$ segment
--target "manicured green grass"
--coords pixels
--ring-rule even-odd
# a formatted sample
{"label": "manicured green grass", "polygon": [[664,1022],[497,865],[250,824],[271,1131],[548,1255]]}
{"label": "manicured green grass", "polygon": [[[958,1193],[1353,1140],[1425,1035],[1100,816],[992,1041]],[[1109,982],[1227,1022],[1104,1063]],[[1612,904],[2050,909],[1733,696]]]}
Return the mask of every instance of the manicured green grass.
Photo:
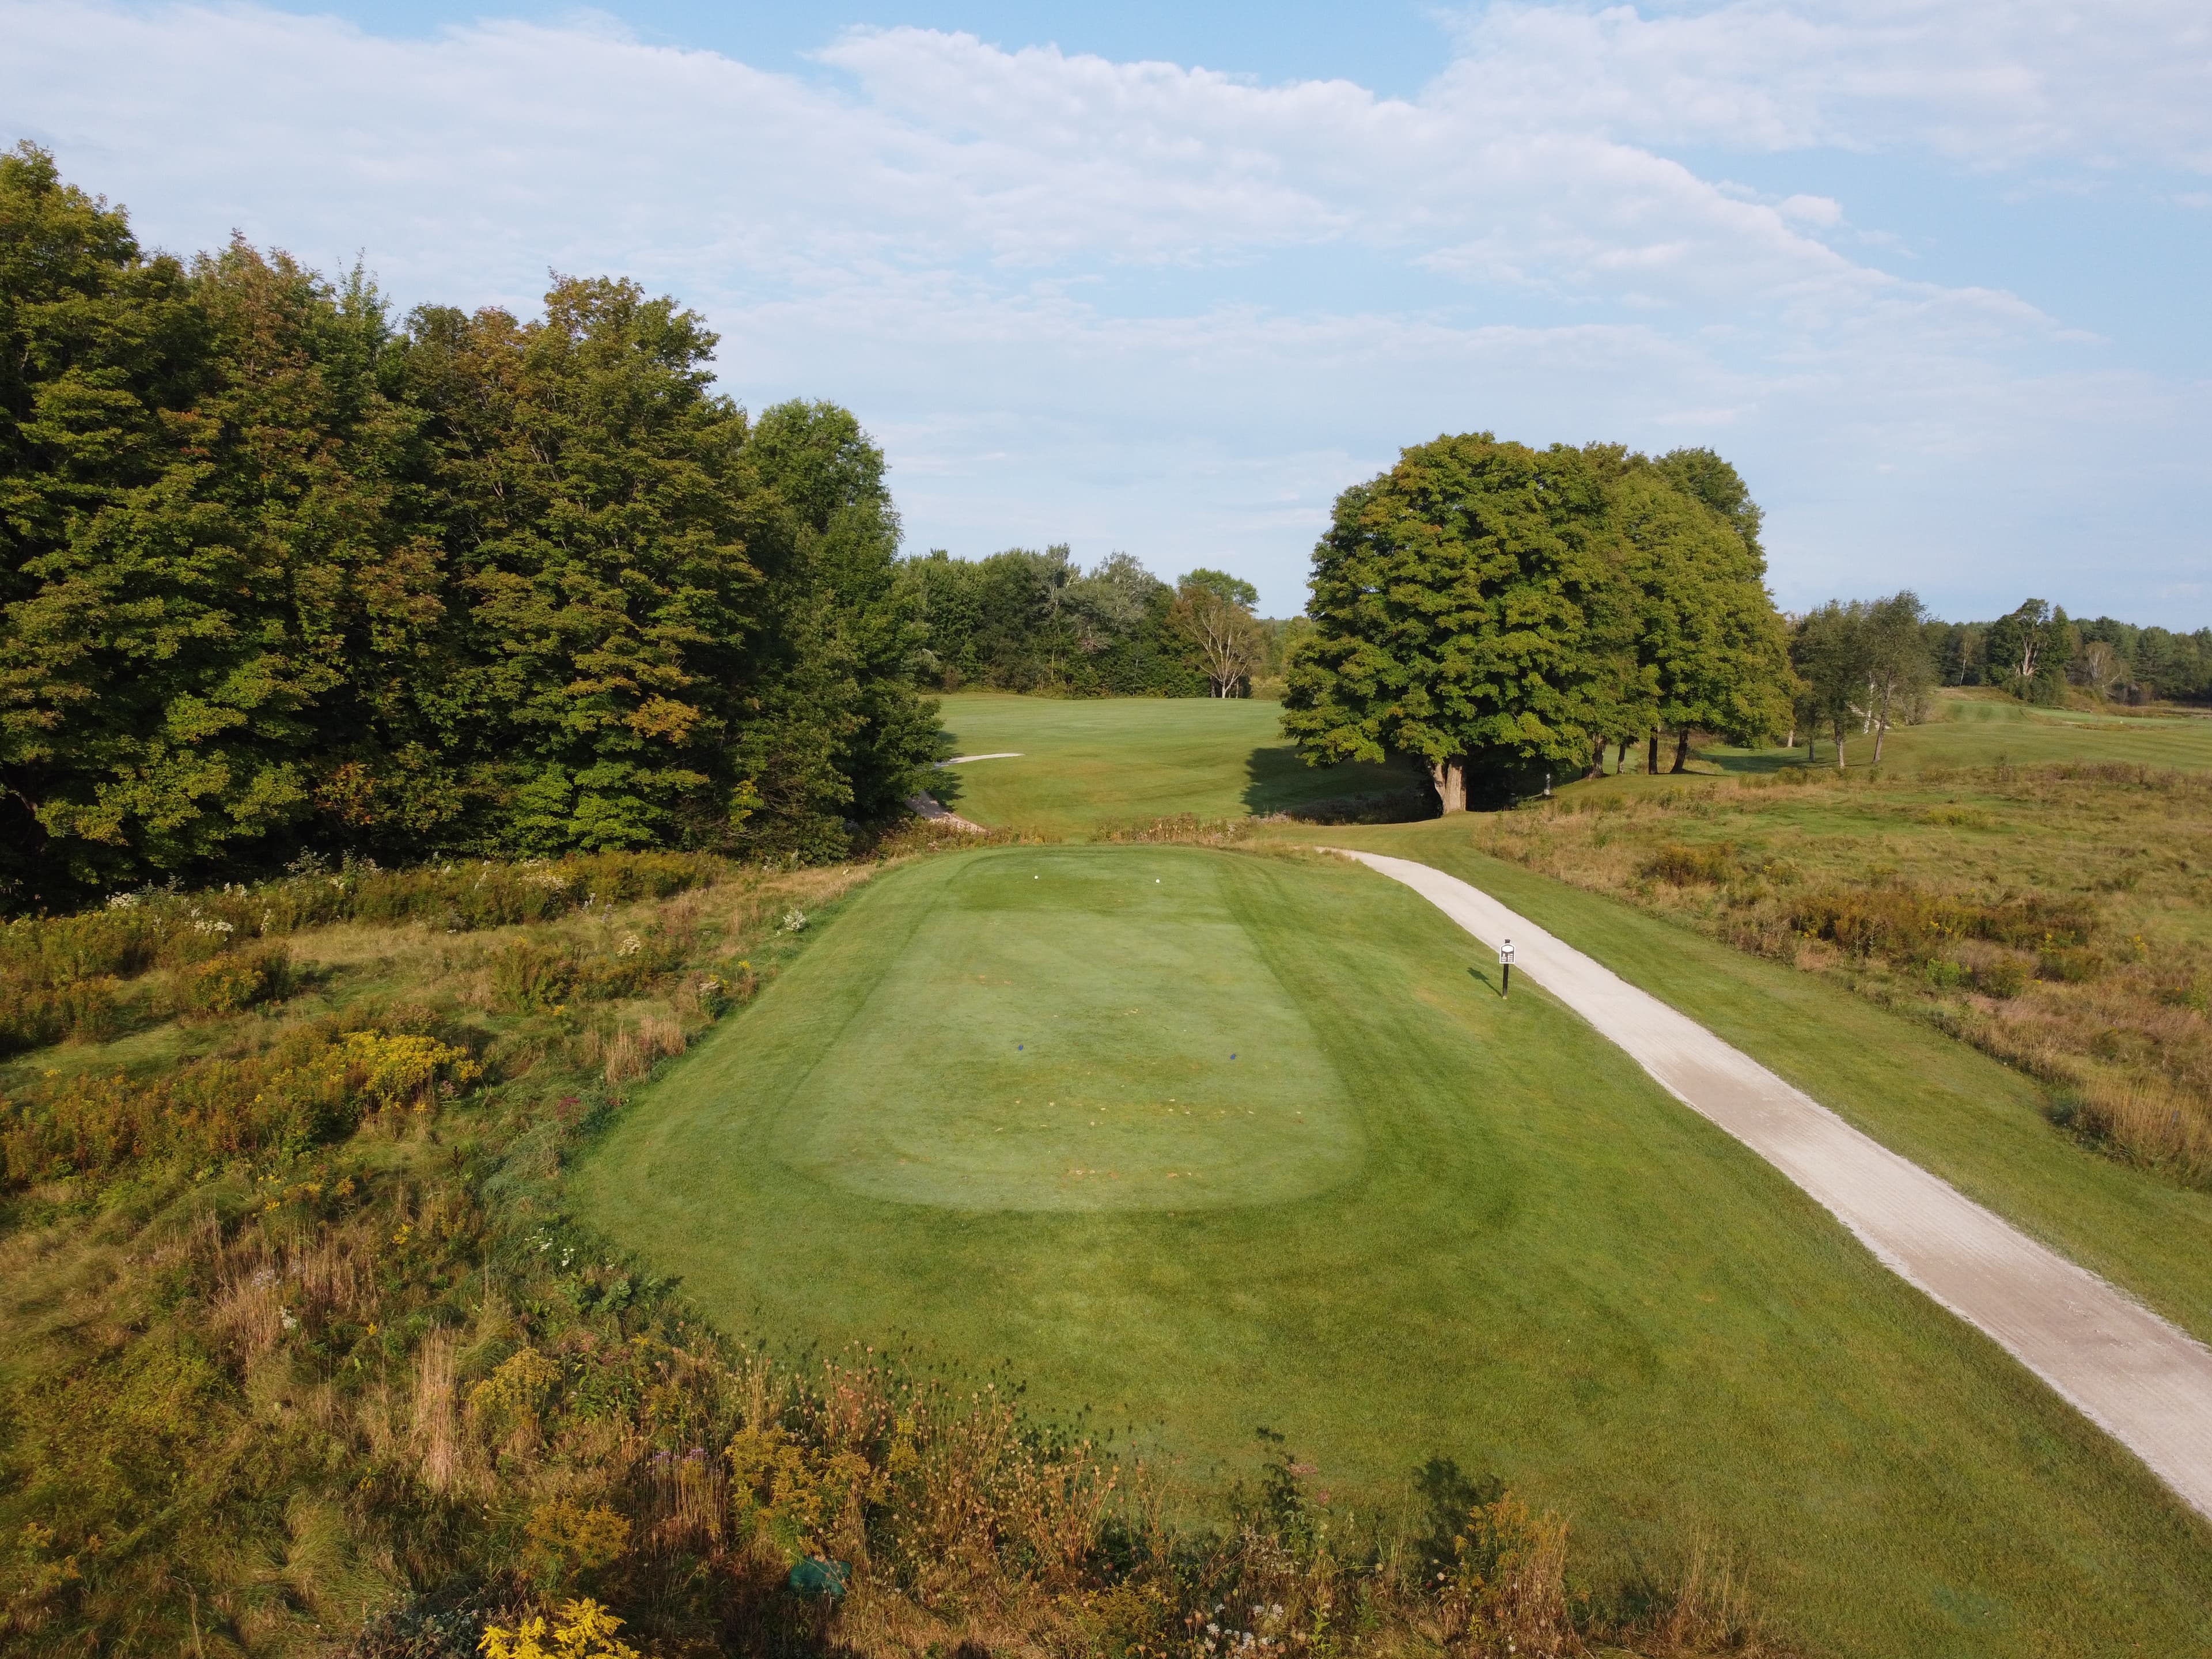
{"label": "manicured green grass", "polygon": [[1400,788],[1414,780],[1407,769],[1354,764],[1316,769],[1304,766],[1279,729],[1280,707],[1274,702],[1248,699],[1064,699],[989,693],[944,696],[942,719],[960,755],[1020,750],[1020,757],[953,768],[943,796],[959,813],[990,825],[1057,839],[1085,839],[1111,828],[1186,812],[1214,818],[1276,812],[1319,800]]}
{"label": "manicured green grass", "polygon": [[1626,904],[1485,854],[1473,844],[1483,825],[1471,815],[1449,821],[1327,830],[1328,841],[1418,860],[1467,879],[1735,1045],[1887,1145],[2128,1291],[2203,1340],[2212,1342],[2212,1194],[2182,1188],[2084,1147],[2057,1132],[2045,1118],[2043,1094],[2030,1079],[1934,1028],[1872,1004],[1828,981],[1742,952]]}
{"label": "manicured green grass", "polygon": [[1859,1655],[2174,1653],[2212,1643],[2212,1535],[2138,1468],[1998,1352],[1896,1280],[1784,1180],[1667,1096],[1579,1020],[1538,993],[1501,1000],[1467,937],[1419,898],[1367,872],[1330,861],[1171,848],[1060,848],[948,854],[894,870],[852,896],[784,978],[635,1100],[574,1179],[579,1205],[732,1331],[908,1346],[969,1376],[1001,1361],[1047,1412],[1078,1415],[1203,1481],[1250,1467],[1256,1425],[1284,1432],[1340,1504],[1378,1502],[1431,1454],[1498,1473],[1574,1521],[1583,1570],[1601,1583],[1679,1559],[1698,1534],[1723,1538],[1749,1566],[1756,1594],[1818,1650]]}

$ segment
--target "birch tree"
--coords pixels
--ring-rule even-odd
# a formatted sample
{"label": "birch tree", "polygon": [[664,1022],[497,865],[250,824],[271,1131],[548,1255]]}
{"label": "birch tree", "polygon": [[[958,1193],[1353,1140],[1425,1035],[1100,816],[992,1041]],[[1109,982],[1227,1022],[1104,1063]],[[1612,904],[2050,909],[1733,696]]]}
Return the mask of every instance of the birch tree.
{"label": "birch tree", "polygon": [[1233,697],[1265,658],[1265,639],[1252,611],[1258,596],[1251,584],[1224,573],[1201,568],[1182,577],[1169,618],[1170,627],[1195,652],[1215,697]]}

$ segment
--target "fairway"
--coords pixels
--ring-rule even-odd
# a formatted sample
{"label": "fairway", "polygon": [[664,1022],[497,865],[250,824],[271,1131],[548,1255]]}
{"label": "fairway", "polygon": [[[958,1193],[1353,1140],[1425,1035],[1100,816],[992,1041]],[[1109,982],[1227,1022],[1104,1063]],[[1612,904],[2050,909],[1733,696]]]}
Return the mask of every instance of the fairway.
{"label": "fairway", "polygon": [[848,900],[782,980],[637,1098],[575,1176],[579,1205],[732,1333],[896,1346],[966,1377],[1002,1364],[1038,1407],[1166,1460],[1200,1486],[1252,1467],[1258,1425],[1285,1434],[1341,1506],[1393,1498],[1428,1455],[1499,1474],[1574,1521],[1585,1571],[1615,1582],[1713,1535],[1748,1563],[1759,1596],[1820,1651],[1905,1654],[2177,1652],[2212,1641],[2212,1540],[2148,1474],[2003,1356],[1894,1279],[1784,1179],[1676,1103],[1576,1018],[1533,991],[1504,1001],[1462,933],[1415,896],[1339,862],[1176,848],[1000,848],[933,858],[888,872]]}
{"label": "fairway", "polygon": [[1081,839],[1115,827],[1186,812],[1212,819],[1278,812],[1326,799],[1402,788],[1416,781],[1409,768],[1354,763],[1314,769],[1303,764],[1279,728],[1280,704],[1257,699],[1065,699],[998,693],[945,696],[941,717],[959,755],[1018,751],[1018,756],[954,767],[943,798],[962,815],[988,825],[1057,839]]}

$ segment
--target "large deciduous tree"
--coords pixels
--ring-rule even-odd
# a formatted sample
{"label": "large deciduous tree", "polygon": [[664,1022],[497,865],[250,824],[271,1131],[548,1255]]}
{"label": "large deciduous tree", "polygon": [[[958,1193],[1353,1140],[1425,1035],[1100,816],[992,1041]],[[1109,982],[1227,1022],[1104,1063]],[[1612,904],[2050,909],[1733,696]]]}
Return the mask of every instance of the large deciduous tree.
{"label": "large deciduous tree", "polygon": [[1989,681],[2027,700],[2045,702],[2063,702],[2067,671],[2078,638],[2063,608],[2055,609],[2039,599],[2029,599],[2011,612],[1988,625],[1984,634],[1985,670]]}
{"label": "large deciduous tree", "polygon": [[[1675,733],[1674,772],[1686,770],[1691,733],[1702,729],[1738,744],[1754,744],[1780,732],[1788,720],[1792,683],[1787,632],[1764,586],[1764,567],[1756,540],[1758,510],[1745,495],[1727,462],[1700,450],[1639,465],[1632,457],[1611,484],[1611,514],[1620,538],[1620,578],[1626,592],[1616,605],[1633,638],[1638,680],[1653,723]],[[1678,456],[1687,453],[1699,459],[1692,476],[1702,492],[1692,494],[1676,480]],[[1726,513],[1706,500],[1709,494],[1734,504]]]}
{"label": "large deciduous tree", "polygon": [[1194,653],[1215,697],[1224,698],[1238,696],[1265,658],[1266,640],[1252,611],[1259,595],[1252,584],[1223,572],[1200,568],[1181,577],[1169,615],[1169,626]]}
{"label": "large deciduous tree", "polygon": [[264,258],[240,243],[191,266],[141,254],[120,213],[60,184],[49,157],[26,146],[0,161],[0,342],[9,371],[0,393],[0,500],[4,500],[6,611],[0,627],[0,773],[20,821],[5,852],[20,892],[223,866],[295,835],[313,815],[326,738],[353,724],[356,682],[438,609],[436,563],[415,533],[404,489],[413,422],[379,380],[390,332],[374,291],[359,278],[334,290],[280,255]]}
{"label": "large deciduous tree", "polygon": [[190,264],[142,254],[121,212],[62,184],[46,155],[27,145],[0,159],[0,882],[12,902],[57,902],[118,883],[264,867],[305,847],[395,857],[682,845],[828,856],[848,847],[853,824],[895,814],[941,741],[913,681],[921,639],[895,560],[899,531],[877,451],[848,413],[825,404],[782,404],[755,422],[712,386],[712,336],[692,313],[622,281],[556,278],[540,319],[425,307],[399,329],[360,274],[336,284],[241,242]]}
{"label": "large deciduous tree", "polygon": [[1283,726],[1313,763],[1406,754],[1426,765],[1447,813],[1465,807],[1468,767],[1504,771],[1547,761],[1580,763],[1592,741],[1605,645],[1593,616],[1613,577],[1602,482],[1583,453],[1562,446],[1540,452],[1484,434],[1443,438],[1406,451],[1389,473],[1344,492],[1314,556],[1309,610],[1316,631],[1289,666]]}

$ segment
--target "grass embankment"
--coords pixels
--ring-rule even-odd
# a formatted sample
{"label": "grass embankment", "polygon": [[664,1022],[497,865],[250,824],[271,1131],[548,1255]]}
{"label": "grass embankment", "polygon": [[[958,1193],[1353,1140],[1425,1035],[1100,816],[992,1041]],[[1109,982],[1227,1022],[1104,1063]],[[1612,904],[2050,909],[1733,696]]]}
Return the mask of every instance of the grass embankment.
{"label": "grass embankment", "polygon": [[1005,694],[958,694],[943,697],[943,721],[961,755],[1019,750],[1019,757],[951,769],[944,797],[960,814],[995,827],[1051,839],[1088,840],[1118,827],[1186,812],[1212,818],[1291,811],[1377,796],[1389,805],[1416,780],[1404,767],[1352,764],[1318,769],[1304,768],[1279,728],[1279,704],[1256,699],[1060,699]]}
{"label": "grass embankment", "polygon": [[731,1328],[817,1332],[825,1346],[902,1331],[918,1354],[960,1365],[999,1361],[1041,1401],[1204,1479],[1252,1467],[1256,1425],[1288,1435],[1340,1510],[1371,1507],[1429,1455],[1496,1472],[1572,1520],[1593,1584],[1619,1583],[1713,1535],[1747,1561],[1760,1596],[1817,1649],[1853,1653],[2154,1652],[2204,1644],[2212,1567],[2206,1532],[2138,1467],[1997,1352],[1894,1279],[1782,1178],[1670,1099],[1579,1021],[1540,994],[1499,1000],[1458,930],[1413,896],[1347,866],[1182,848],[1002,849],[933,860],[872,884],[750,1013],[640,1097],[580,1175],[584,1206]]}

